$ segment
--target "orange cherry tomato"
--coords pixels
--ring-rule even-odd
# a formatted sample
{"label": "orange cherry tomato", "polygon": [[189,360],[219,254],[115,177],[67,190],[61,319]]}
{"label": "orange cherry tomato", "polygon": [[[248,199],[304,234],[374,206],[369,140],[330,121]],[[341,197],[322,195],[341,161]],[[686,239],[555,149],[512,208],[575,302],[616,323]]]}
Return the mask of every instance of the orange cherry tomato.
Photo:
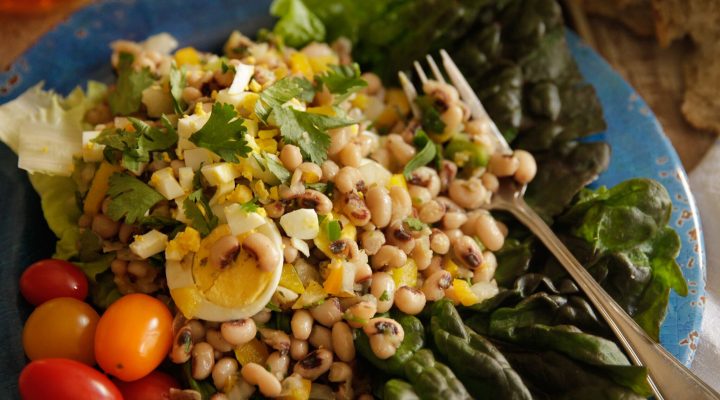
{"label": "orange cherry tomato", "polygon": [[123,297],[112,304],[101,317],[96,330],[95,339],[96,359],[100,367],[107,373],[114,376],[123,381],[132,381],[142,378],[157,368],[169,352],[172,341],[172,316],[166,305],[156,298],[143,294],[131,294]]}
{"label": "orange cherry tomato", "polygon": [[122,394],[124,400],[170,400],[170,389],[175,388],[179,389],[181,387],[178,381],[173,377],[161,371],[155,370],[148,375],[138,380],[130,382],[125,382],[117,380],[114,382]]}
{"label": "orange cherry tomato", "polygon": [[35,309],[27,320],[23,329],[23,345],[25,352],[30,360],[36,360],[48,358],[63,358],[72,359],[92,366],[95,362],[94,349],[94,336],[99,317],[97,313],[91,306],[77,299],[68,297],[61,297],[47,301]]}

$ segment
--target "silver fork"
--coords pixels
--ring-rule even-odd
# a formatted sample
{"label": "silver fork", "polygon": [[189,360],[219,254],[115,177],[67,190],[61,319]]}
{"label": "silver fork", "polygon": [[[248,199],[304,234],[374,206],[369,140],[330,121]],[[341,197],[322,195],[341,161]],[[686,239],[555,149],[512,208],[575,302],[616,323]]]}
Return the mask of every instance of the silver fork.
{"label": "silver fork", "polygon": [[[579,262],[548,226],[526,203],[523,198],[526,186],[520,185],[510,178],[501,180],[499,189],[493,196],[488,209],[508,211],[533,232],[554,255],[584,292],[601,315],[605,319],[634,364],[645,366],[648,371],[648,379],[657,399],[720,399],[720,395],[701,380],[644,332],[640,326],[610,297]],[[449,78],[470,110],[473,118],[487,120],[504,154],[512,153],[512,149],[489,116],[476,95],[456,65],[445,50],[440,50],[442,63]],[[419,118],[419,110],[413,101],[417,96],[416,89],[404,73],[400,71],[399,78],[415,116]],[[425,56],[436,81],[445,82],[443,75],[431,55]],[[427,80],[427,76],[420,63],[415,61],[414,65],[420,79],[424,84]]]}

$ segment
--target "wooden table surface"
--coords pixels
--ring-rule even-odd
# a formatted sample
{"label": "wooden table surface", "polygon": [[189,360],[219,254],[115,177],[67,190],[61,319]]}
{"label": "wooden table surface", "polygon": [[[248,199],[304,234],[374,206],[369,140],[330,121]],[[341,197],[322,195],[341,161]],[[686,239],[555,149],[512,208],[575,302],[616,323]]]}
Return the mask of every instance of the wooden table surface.
{"label": "wooden table surface", "polygon": [[[687,43],[679,43],[667,49],[660,49],[652,39],[638,37],[616,23],[595,16],[589,19],[597,50],[633,85],[654,111],[676,149],[685,167],[689,171],[695,167],[715,139],[715,135],[694,129],[685,122],[680,112],[683,91],[682,76],[682,60],[688,49]],[[0,38],[4,38],[0,47],[0,68],[5,68],[44,33],[63,20],[75,10],[90,2],[90,0],[66,0],[59,6],[50,12],[42,14],[0,14]]]}

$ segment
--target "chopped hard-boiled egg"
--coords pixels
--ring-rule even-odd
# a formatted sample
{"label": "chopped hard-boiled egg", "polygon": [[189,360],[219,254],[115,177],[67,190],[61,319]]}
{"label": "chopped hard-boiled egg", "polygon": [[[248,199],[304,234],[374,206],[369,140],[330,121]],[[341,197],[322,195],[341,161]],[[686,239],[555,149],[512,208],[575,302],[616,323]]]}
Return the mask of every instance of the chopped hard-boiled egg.
{"label": "chopped hard-boiled egg", "polygon": [[129,246],[132,253],[143,259],[146,259],[165,250],[168,243],[168,236],[154,229],[142,235],[136,235],[133,242]]}
{"label": "chopped hard-boiled egg", "polygon": [[82,136],[82,151],[83,161],[88,162],[98,162],[103,161],[104,157],[103,152],[105,148],[105,145],[99,144],[92,141],[100,134],[100,131],[83,131]]}
{"label": "chopped hard-boiled egg", "polygon": [[187,139],[194,133],[201,129],[203,125],[207,122],[209,118],[209,114],[203,115],[197,114],[182,117],[178,121],[177,132],[179,137]]}
{"label": "chopped hard-boiled egg", "polygon": [[265,218],[261,215],[255,212],[248,212],[242,208],[241,204],[232,204],[224,208],[224,214],[231,231],[235,235],[239,235],[250,231],[257,228],[265,223]]}
{"label": "chopped hard-boiled egg", "polygon": [[216,162],[220,159],[218,155],[209,150],[205,148],[195,148],[193,149],[185,150],[183,154],[185,163],[187,167],[190,167],[193,171],[197,171],[204,165],[209,165]]}
{"label": "chopped hard-boiled egg", "polygon": [[187,192],[191,191],[193,187],[193,183],[194,175],[193,169],[189,167],[182,167],[178,169],[178,175],[179,183],[183,190]]}
{"label": "chopped hard-boiled egg", "polygon": [[170,166],[156,171],[152,175],[148,183],[167,199],[172,200],[184,195],[185,191],[175,178],[173,170]]}
{"label": "chopped hard-boiled egg", "polygon": [[304,255],[309,258],[310,253],[310,249],[308,243],[303,240],[294,237],[290,239],[291,243],[292,246],[299,251]]}
{"label": "chopped hard-boiled egg", "polygon": [[[211,250],[216,241],[233,233],[228,225],[220,225],[201,241],[198,251],[192,256],[184,257],[182,261],[166,260],[166,276],[171,295],[176,305],[186,318],[196,318],[211,321],[224,321],[249,318],[263,309],[276,291],[283,271],[282,256],[277,258],[277,264],[270,272],[258,269],[255,257],[241,247],[240,252],[229,265],[219,266],[208,262]],[[264,223],[254,231],[269,238],[275,251],[282,255],[282,240],[277,228],[272,220],[266,218]],[[242,236],[237,238],[242,243]]]}
{"label": "chopped hard-boiled egg", "polygon": [[228,94],[235,94],[242,93],[246,89],[252,78],[254,73],[254,66],[241,63],[235,66],[235,75],[231,84],[228,90]]}
{"label": "chopped hard-boiled egg", "polygon": [[189,252],[198,252],[200,245],[200,235],[198,231],[190,227],[186,227],[184,231],[177,234],[175,238],[169,241],[166,247],[165,252],[166,261],[167,260],[181,261]]}
{"label": "chopped hard-boiled egg", "polygon": [[313,239],[319,234],[319,227],[318,216],[314,209],[299,209],[283,215],[280,219],[280,224],[283,228],[288,237],[306,240]]}
{"label": "chopped hard-boiled egg", "polygon": [[224,183],[233,182],[239,175],[237,169],[232,164],[224,162],[201,166],[201,172],[211,186],[219,186]]}
{"label": "chopped hard-boiled egg", "polygon": [[234,181],[230,181],[228,182],[222,183],[218,185],[213,197],[208,201],[211,206],[224,204],[228,195],[234,191],[235,185]]}

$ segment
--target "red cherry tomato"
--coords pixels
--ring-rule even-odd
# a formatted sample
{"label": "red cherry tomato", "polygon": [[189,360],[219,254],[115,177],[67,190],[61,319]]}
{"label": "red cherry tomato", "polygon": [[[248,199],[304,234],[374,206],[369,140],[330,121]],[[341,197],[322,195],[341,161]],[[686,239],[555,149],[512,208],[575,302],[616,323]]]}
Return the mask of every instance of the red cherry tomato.
{"label": "red cherry tomato", "polygon": [[86,276],[78,267],[71,263],[63,260],[51,259],[46,259],[34,263],[23,272],[20,281],[20,290],[24,297],[32,304],[37,306],[49,300],[60,297],[72,297],[82,301],[87,297],[88,291],[88,282]]}
{"label": "red cherry tomato", "polygon": [[130,382],[126,382],[113,380],[123,396],[124,400],[169,400],[169,392],[171,388],[180,388],[180,385],[176,379],[165,373],[157,370],[152,372],[148,375],[138,380]]}
{"label": "red cherry tomato", "polygon": [[131,294],[123,297],[112,304],[101,317],[97,325],[94,343],[96,360],[104,371],[124,381],[133,381],[142,378],[157,368],[167,355],[172,344],[172,316],[166,305],[156,298],[143,294]]}
{"label": "red cherry tomato", "polygon": [[105,400],[123,400],[122,394],[109,378],[95,369],[76,361],[67,359],[44,359],[29,363],[23,370],[19,378],[19,390],[23,400],[75,400],[82,399]]}

